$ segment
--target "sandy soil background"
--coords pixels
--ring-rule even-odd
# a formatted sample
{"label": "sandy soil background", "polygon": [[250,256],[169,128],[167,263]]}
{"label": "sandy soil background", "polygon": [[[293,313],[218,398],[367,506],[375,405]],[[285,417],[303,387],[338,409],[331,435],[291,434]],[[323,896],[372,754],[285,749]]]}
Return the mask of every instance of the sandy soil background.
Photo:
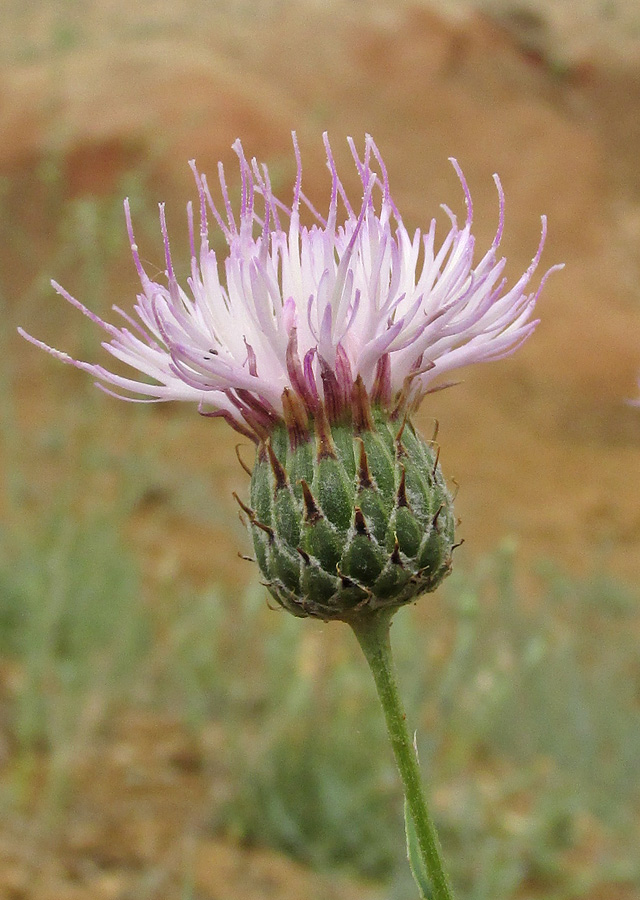
{"label": "sandy soil background", "polygon": [[[638,395],[640,214],[638,24],[635,4],[495,4],[483,12],[466,3],[442,7],[410,4],[313,3],[139,4],[133,9],[115,2],[67,8],[44,3],[32,11],[12,8],[0,84],[0,163],[20,187],[16,215],[35,226],[38,199],[28,176],[38,158],[54,149],[67,167],[69,194],[112,188],[120,172],[153,154],[153,189],[178,224],[191,189],[185,160],[195,156],[202,169],[213,171],[218,158],[231,163],[230,143],[240,134],[249,153],[280,162],[291,178],[290,128],[297,128],[303,149],[307,190],[320,202],[327,188],[319,134],[328,128],[347,183],[350,164],[343,136],[372,132],[385,156],[395,195],[409,225],[423,224],[444,201],[461,212],[462,198],[446,157],[457,156],[473,190],[479,242],[489,243],[498,213],[491,173],[501,174],[507,201],[504,246],[512,278],[526,266],[536,246],[541,212],[550,220],[544,265],[565,261],[567,269],[550,281],[540,305],[541,326],[529,344],[513,360],[464,372],[464,385],[435,397],[421,408],[422,421],[438,416],[445,466],[461,485],[458,506],[466,538],[475,553],[487,549],[507,533],[519,538],[527,554],[551,554],[575,566],[589,567],[597,560],[626,576],[640,575],[637,457],[640,417],[625,401]],[[21,353],[34,397],[43,395],[36,380],[47,364],[32,352]],[[136,289],[132,268],[116,286],[119,300]],[[8,263],[9,300],[26,275]],[[194,418],[191,428],[201,444],[208,442],[211,426]],[[209,466],[207,454],[193,463]]]}

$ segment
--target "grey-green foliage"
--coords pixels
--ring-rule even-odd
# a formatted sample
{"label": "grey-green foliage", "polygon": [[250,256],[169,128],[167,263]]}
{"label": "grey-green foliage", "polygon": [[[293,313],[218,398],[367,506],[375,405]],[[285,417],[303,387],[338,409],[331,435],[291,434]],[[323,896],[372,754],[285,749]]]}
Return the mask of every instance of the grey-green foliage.
{"label": "grey-green foliage", "polygon": [[[215,765],[225,765],[229,794],[212,811],[211,826],[248,841],[278,847],[317,867],[340,867],[385,881],[394,900],[415,900],[415,891],[406,866],[399,787],[370,678],[349,631],[341,625],[303,621],[268,609],[264,588],[255,588],[238,598],[213,588],[200,592],[182,590],[150,607],[141,602],[139,568],[121,536],[128,504],[79,513],[66,495],[35,528],[4,529],[0,543],[0,647],[4,664],[19,672],[3,702],[18,752],[44,746],[53,759],[54,800],[73,771],[74,749],[90,747],[94,734],[124,703],[135,704],[137,695],[181,714],[195,733],[216,720],[225,735]],[[526,884],[537,886],[530,896],[577,898],[595,884],[638,879],[638,784],[635,761],[640,758],[639,663],[634,628],[638,616],[636,595],[612,581],[568,579],[547,565],[534,592],[519,587],[513,557],[503,550],[466,575],[459,567],[442,592],[395,616],[392,638],[411,724],[417,729],[421,763],[434,792],[437,819],[460,900],[512,900]],[[593,860],[568,869],[565,854],[580,843],[589,820],[615,836]]]}
{"label": "grey-green foliage", "polygon": [[138,567],[107,516],[86,516],[75,522],[70,519],[53,519],[27,544],[17,548],[4,535],[0,547],[0,648],[6,660],[16,659],[21,665],[19,684],[13,697],[12,728],[17,742],[24,747],[43,743],[50,748],[74,736],[98,710],[95,704],[105,711],[120,692],[148,643],[148,628],[141,606]]}
{"label": "grey-green foliage", "polygon": [[316,623],[310,625],[266,607],[264,588],[255,588],[242,597],[226,597],[216,590],[190,600],[180,617],[185,627],[168,655],[162,690],[173,707],[186,710],[191,727],[197,730],[214,715],[225,725],[224,761],[230,781],[229,800],[213,811],[213,825],[238,839],[278,847],[316,867],[343,865],[380,878],[391,870],[402,840],[402,809],[396,805],[396,785],[392,759],[387,755],[383,722],[376,713],[368,673],[355,663],[341,626],[332,626],[338,645],[330,660],[325,657],[326,646]]}
{"label": "grey-green foliage", "polygon": [[453,728],[473,737],[475,745],[508,755],[517,764],[525,766],[537,757],[551,761],[568,786],[587,800],[595,813],[619,820],[630,807],[619,799],[640,798],[640,781],[632,777],[634,760],[640,753],[640,711],[636,702],[640,685],[640,654],[632,623],[638,621],[638,598],[611,579],[596,578],[579,581],[562,577],[551,565],[539,566],[543,587],[540,599],[530,599],[517,586],[512,558],[504,550],[493,558],[491,571],[481,578],[474,602],[455,581],[449,590],[458,596],[458,636],[441,688],[441,702],[451,711]]}
{"label": "grey-green foliage", "polygon": [[[437,617],[427,632],[419,608],[399,612],[394,621],[392,637],[411,721],[417,729],[421,762],[436,795],[436,815],[459,896],[471,900],[509,900],[531,882],[553,892],[543,896],[574,898],[599,882],[640,879],[637,852],[640,793],[634,760],[640,759],[639,659],[631,625],[637,618],[637,600],[613,581],[570,581],[547,569],[535,597],[517,586],[512,554],[502,550],[469,575],[458,572],[444,590],[447,608],[436,602]],[[394,898],[414,897],[404,858],[401,798],[372,686],[347,630],[298,621],[257,607],[253,596],[249,607],[232,603],[237,647],[225,646],[224,653],[237,663],[219,667],[216,694],[226,717],[232,797],[214,821],[246,839],[277,846],[317,866],[345,865],[363,874],[392,880]],[[599,858],[576,870],[566,867],[566,853],[584,841],[590,822],[603,834],[612,833]]]}

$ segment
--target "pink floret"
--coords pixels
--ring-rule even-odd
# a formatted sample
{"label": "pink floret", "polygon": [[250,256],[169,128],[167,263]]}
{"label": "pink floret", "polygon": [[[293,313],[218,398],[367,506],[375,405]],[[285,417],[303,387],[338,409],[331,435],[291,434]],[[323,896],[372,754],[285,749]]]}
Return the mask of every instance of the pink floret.
{"label": "pink floret", "polygon": [[[191,162],[199,198],[199,232],[196,238],[192,204],[188,205],[191,275],[181,287],[174,272],[163,204],[159,211],[165,258],[165,282],[151,280],[141,263],[127,200],[125,214],[133,259],[143,288],[131,313],[112,307],[124,323],[117,326],[103,320],[54,282],[56,291],[106,332],[105,350],[144,378],[126,378],[101,366],[74,359],[19,330],[26,339],[63,361],[90,373],[105,391],[127,400],[150,401],[194,400],[201,412],[222,416],[242,432],[255,433],[282,419],[287,398],[294,394],[311,417],[321,401],[334,417],[347,407],[356,379],[376,404],[391,408],[401,394],[410,394],[412,407],[443,383],[441,376],[464,365],[502,358],[514,352],[535,329],[534,307],[553,265],[531,292],[529,286],[540,260],[546,236],[546,220],[543,216],[541,240],[529,267],[510,289],[502,275],[506,261],[497,255],[504,228],[504,197],[498,176],[499,224],[490,248],[477,262],[472,228],[473,210],[469,189],[457,161],[451,160],[463,188],[467,212],[463,227],[445,206],[451,227],[437,247],[435,219],[425,232],[408,233],[390,193],[386,168],[374,141],[367,135],[362,158],[350,138],[349,144],[362,186],[362,202],[354,210],[338,174],[327,136],[324,140],[331,183],[328,211],[322,216],[303,193],[301,158],[295,134],[293,140],[297,171],[290,208],[274,195],[267,167],[246,159],[240,141],[234,143],[241,176],[241,209],[234,213],[221,163],[218,169],[221,205],[215,203],[206,178]],[[227,254],[220,260],[209,246],[209,216],[227,241]]]}

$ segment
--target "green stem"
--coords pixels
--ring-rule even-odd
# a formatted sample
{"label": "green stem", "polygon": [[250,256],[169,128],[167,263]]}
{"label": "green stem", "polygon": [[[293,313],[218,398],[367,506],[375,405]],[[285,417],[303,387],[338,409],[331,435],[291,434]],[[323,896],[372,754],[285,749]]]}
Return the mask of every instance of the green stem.
{"label": "green stem", "polygon": [[413,821],[420,850],[431,884],[433,900],[453,900],[453,895],[443,865],[438,837],[430,815],[423,790],[417,757],[406,724],[406,716],[396,683],[389,636],[390,614],[384,611],[374,615],[369,615],[349,622],[364,653],[374,678],[379,698],[383,708],[386,724],[396,761],[402,780],[406,799]]}

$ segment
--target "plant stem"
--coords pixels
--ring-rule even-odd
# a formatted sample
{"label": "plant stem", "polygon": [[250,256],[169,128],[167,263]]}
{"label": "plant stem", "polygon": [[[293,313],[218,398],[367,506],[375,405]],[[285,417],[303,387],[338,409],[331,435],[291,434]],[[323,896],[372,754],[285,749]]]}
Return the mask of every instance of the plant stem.
{"label": "plant stem", "polygon": [[406,716],[397,686],[389,636],[391,615],[387,610],[349,622],[364,653],[374,678],[379,698],[383,708],[387,729],[403,784],[406,799],[413,821],[420,850],[431,884],[433,900],[453,900],[453,895],[443,865],[438,837],[430,815],[423,790],[417,757],[406,724]]}

